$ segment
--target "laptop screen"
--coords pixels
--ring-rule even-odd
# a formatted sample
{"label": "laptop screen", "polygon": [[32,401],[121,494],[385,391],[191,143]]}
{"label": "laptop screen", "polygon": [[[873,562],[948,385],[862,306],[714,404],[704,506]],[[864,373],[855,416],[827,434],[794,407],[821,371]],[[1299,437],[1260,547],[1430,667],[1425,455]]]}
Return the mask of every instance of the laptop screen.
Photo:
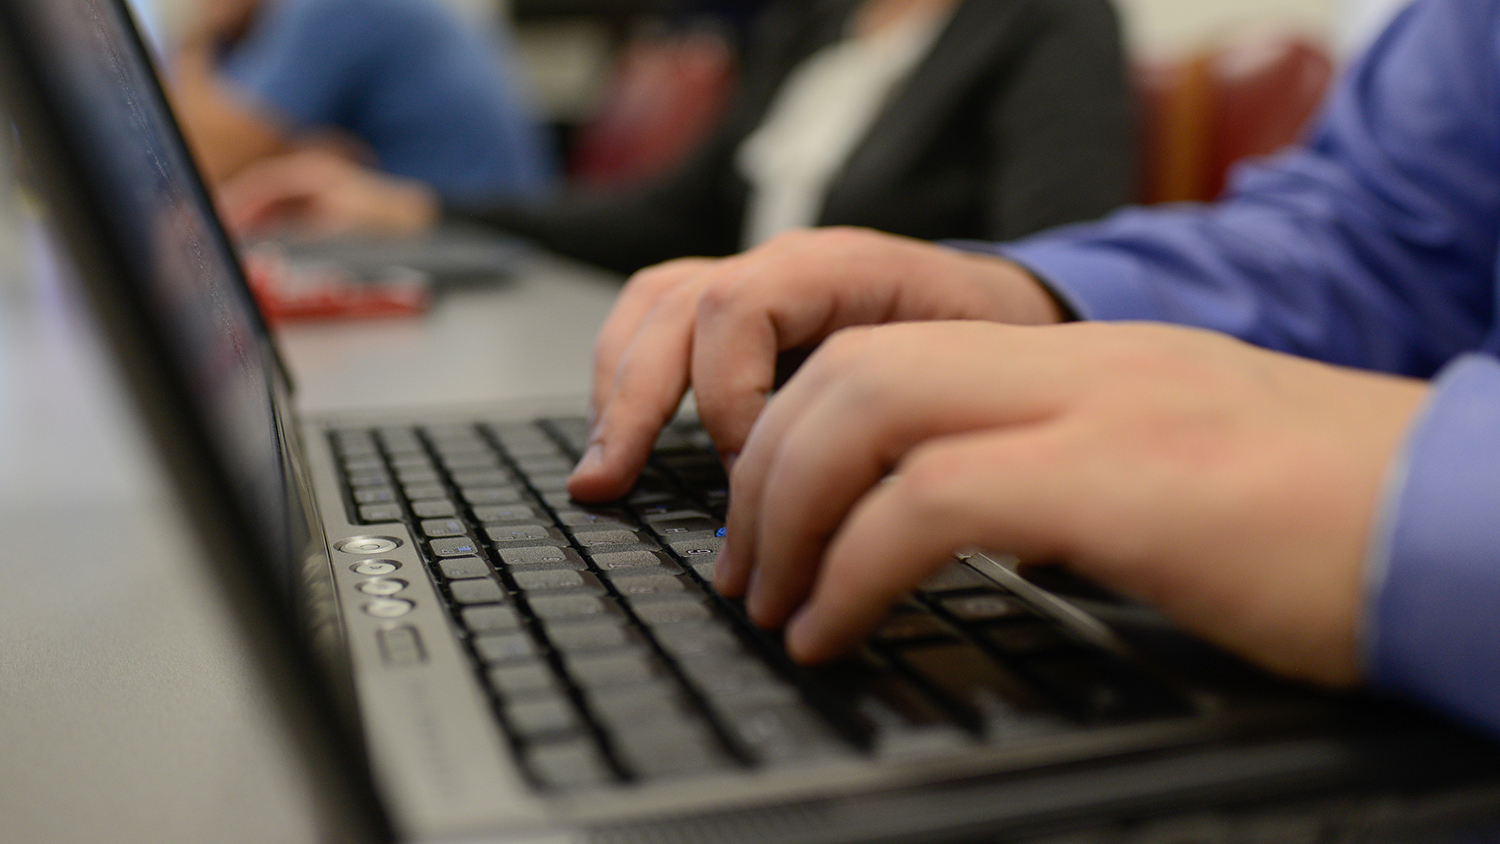
{"label": "laptop screen", "polygon": [[[118,0],[47,0],[43,2],[7,3],[9,14],[28,18],[18,30],[30,34],[32,55],[43,57],[36,66],[42,102],[69,105],[52,110],[65,150],[56,150],[81,168],[111,242],[100,246],[119,258],[110,271],[131,284],[171,362],[239,505],[276,560],[287,561],[292,547],[289,490],[278,431],[273,379],[280,378],[269,339],[166,103],[149,61]],[[275,581],[289,585],[290,571],[280,571]]]}

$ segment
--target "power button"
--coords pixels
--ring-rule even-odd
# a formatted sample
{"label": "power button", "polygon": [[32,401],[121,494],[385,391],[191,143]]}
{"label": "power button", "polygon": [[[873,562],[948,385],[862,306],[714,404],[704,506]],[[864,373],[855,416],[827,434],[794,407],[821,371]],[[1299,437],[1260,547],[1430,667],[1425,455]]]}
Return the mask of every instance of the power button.
{"label": "power button", "polygon": [[371,537],[367,536],[353,538],[341,541],[335,545],[338,550],[347,554],[366,556],[385,554],[395,550],[402,544],[399,540],[388,537]]}

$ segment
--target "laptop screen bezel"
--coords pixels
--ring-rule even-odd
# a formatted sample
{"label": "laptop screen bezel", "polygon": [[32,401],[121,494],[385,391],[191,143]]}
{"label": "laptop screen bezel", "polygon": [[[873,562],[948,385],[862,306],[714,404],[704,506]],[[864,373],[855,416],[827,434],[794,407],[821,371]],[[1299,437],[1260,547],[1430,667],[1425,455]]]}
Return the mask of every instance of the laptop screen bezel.
{"label": "laptop screen bezel", "polygon": [[[307,608],[267,573],[285,568],[305,575],[307,559],[273,559],[288,552],[259,533],[220,457],[211,428],[167,332],[153,315],[146,284],[110,221],[109,204],[80,162],[88,146],[71,132],[66,110],[77,105],[65,102],[53,80],[26,6],[59,0],[0,0],[0,100],[17,128],[23,177],[45,207],[47,226],[65,252],[66,264],[81,290],[198,539],[205,568],[213,575],[240,628],[242,640],[274,700],[303,764],[328,793],[314,803],[319,826],[329,840],[381,841],[392,838],[389,821],[376,795],[356,729],[346,671],[335,653],[313,654],[306,624]],[[312,531],[314,519],[290,409],[291,381],[258,310],[249,314],[260,337],[288,500],[288,516],[309,539],[299,553],[322,558],[321,531]],[[144,93],[165,116],[163,141],[188,162],[193,161],[149,52],[123,0],[97,0],[118,27],[121,48],[143,71]],[[196,169],[188,166],[186,189],[203,210],[212,247],[231,257],[226,271],[248,299],[249,293],[231,241],[214,214],[207,187]]]}

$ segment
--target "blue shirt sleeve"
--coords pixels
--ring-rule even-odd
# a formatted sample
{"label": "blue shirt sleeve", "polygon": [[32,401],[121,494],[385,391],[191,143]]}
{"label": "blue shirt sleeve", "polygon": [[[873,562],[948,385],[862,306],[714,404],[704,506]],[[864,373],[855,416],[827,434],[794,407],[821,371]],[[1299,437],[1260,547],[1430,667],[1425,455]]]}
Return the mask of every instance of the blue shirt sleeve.
{"label": "blue shirt sleeve", "polygon": [[1467,355],[1447,367],[1435,381],[1430,399],[1411,435],[1393,490],[1392,508],[1372,560],[1365,644],[1366,665],[1376,686],[1427,704],[1500,734],[1500,361],[1486,355]]}
{"label": "blue shirt sleeve", "polygon": [[1342,79],[1307,147],[1236,170],[1227,196],[1213,205],[1126,210],[1098,224],[1066,229],[1001,249],[1047,281],[1082,316],[1098,319],[1152,319],[1217,329],[1267,347],[1340,363],[1428,377],[1458,352],[1478,348],[1497,349],[1493,328],[1494,280],[1500,224],[1500,5],[1490,0],[1417,0]]}
{"label": "blue shirt sleeve", "polygon": [[1364,642],[1367,674],[1374,686],[1420,701],[1500,734],[1500,388],[1495,295],[1500,204],[1500,3],[1496,0],[1416,0],[1342,79],[1307,147],[1236,171],[1229,194],[1213,205],[1127,210],[1098,224],[1075,227],[1006,246],[985,246],[1030,268],[1083,318],[1159,320],[1220,330],[1264,346],[1333,362],[1425,377],[1441,373],[1394,473],[1371,559]]}
{"label": "blue shirt sleeve", "polygon": [[248,36],[224,57],[221,70],[236,85],[297,131],[336,126],[369,144],[385,170],[431,183],[447,201],[459,204],[543,193],[551,187],[557,169],[545,131],[530,114],[512,65],[508,41],[487,39],[431,0],[268,0]]}

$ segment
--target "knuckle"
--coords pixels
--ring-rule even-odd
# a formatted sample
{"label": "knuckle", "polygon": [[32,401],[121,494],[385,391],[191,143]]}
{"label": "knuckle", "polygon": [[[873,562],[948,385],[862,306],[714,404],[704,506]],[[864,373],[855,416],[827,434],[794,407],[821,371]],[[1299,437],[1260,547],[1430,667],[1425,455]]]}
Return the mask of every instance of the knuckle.
{"label": "knuckle", "polygon": [[746,284],[745,276],[737,272],[729,272],[718,275],[706,284],[699,294],[696,306],[697,314],[706,321],[734,310],[741,300]]}
{"label": "knuckle", "polygon": [[896,484],[895,492],[910,511],[924,519],[953,519],[963,504],[954,481],[965,469],[967,459],[960,450],[946,444],[929,442],[918,446],[902,461],[892,483]]}
{"label": "knuckle", "polygon": [[840,330],[825,341],[813,358],[824,371],[829,371],[847,386],[859,393],[883,394],[894,374],[886,359],[888,350],[877,341],[876,332],[863,327]]}

